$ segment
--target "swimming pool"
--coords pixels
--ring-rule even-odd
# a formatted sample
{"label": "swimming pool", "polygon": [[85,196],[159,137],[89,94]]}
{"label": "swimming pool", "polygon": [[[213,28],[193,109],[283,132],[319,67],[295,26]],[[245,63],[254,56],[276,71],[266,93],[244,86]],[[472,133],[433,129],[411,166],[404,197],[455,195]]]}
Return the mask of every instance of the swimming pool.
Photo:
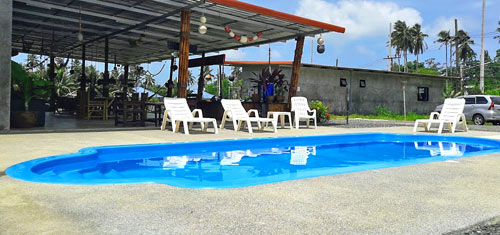
{"label": "swimming pool", "polygon": [[6,174],[17,179],[36,182],[64,184],[88,184],[159,183],[188,188],[232,188],[321,176],[431,162],[500,152],[500,141],[478,138],[428,135],[409,135],[374,133],[361,134],[267,138],[160,144],[92,147],[82,149],[76,153],[37,159],[14,165],[7,169]]}

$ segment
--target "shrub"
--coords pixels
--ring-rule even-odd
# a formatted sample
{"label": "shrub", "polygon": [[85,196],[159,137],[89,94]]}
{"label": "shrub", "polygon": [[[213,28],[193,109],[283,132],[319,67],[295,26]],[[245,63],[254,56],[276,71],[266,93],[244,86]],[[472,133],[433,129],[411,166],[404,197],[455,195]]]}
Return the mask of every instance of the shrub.
{"label": "shrub", "polygon": [[328,108],[327,107],[323,105],[321,101],[312,101],[311,106],[311,108],[316,110],[316,116],[319,121],[327,120],[329,117],[327,116],[328,112]]}

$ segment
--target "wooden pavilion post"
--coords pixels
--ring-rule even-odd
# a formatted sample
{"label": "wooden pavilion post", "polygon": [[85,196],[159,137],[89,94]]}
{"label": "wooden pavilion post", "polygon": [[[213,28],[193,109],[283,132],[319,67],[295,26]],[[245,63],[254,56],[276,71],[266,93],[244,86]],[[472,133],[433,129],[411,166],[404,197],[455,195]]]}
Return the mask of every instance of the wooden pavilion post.
{"label": "wooden pavilion post", "polygon": [[170,71],[169,80],[167,82],[167,97],[172,97],[173,89],[173,70],[174,62],[175,58],[173,56],[171,59]]}
{"label": "wooden pavilion post", "polygon": [[291,97],[296,96],[299,79],[299,75],[300,71],[302,54],[303,53],[303,49],[305,38],[305,36],[300,36],[296,38],[296,45],[293,64],[292,65],[292,69],[291,80],[288,99],[288,104],[290,107],[291,103]]}
{"label": "wooden pavilion post", "polygon": [[55,70],[55,57],[52,53],[50,56],[49,70],[48,72],[49,80],[54,84],[51,88],[50,105],[50,109],[51,111],[55,111],[56,109],[56,99],[57,97],[55,85],[55,79],[56,75]]}
{"label": "wooden pavilion post", "polygon": [[81,66],[82,68],[80,82],[80,91],[82,94],[86,92],[86,76],[85,72],[86,62],[86,53],[85,48],[86,50],[86,46],[84,43],[82,46],[82,62]]}
{"label": "wooden pavilion post", "polygon": [[187,98],[187,90],[188,68],[189,48],[190,26],[190,14],[191,14],[190,10],[183,10],[181,13],[181,22],[180,35],[179,56],[179,60],[178,83],[178,88],[177,97],[182,98]]}
{"label": "wooden pavilion post", "polygon": [[103,96],[107,98],[108,96],[109,98],[109,83],[110,85],[109,76],[110,78],[109,73],[108,65],[109,59],[109,39],[107,36],[105,39],[105,49],[104,54],[105,58],[104,59],[105,61],[103,79]]}
{"label": "wooden pavilion post", "polygon": [[201,101],[203,95],[204,85],[204,76],[205,58],[205,53],[202,53],[202,62],[200,70],[200,74],[198,82],[197,100],[197,102]]}

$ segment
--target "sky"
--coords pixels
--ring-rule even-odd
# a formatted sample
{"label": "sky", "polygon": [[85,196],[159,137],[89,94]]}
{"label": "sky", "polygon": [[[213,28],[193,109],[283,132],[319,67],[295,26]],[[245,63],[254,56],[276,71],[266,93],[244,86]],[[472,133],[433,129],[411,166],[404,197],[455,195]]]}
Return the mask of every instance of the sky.
{"label": "sky", "polygon": [[[387,61],[382,58],[389,56],[387,45],[389,30],[389,24],[401,19],[411,26],[416,23],[422,24],[422,31],[430,36],[425,39],[428,49],[419,57],[419,61],[423,61],[429,58],[434,58],[443,65],[445,61],[445,48],[433,42],[437,39],[437,33],[442,30],[449,30],[454,33],[454,19],[458,19],[458,27],[468,32],[476,44],[471,46],[480,57],[482,0],[476,0],[314,0],[246,0],[245,2],[280,11],[345,27],[347,31],[343,34],[335,33],[323,34],[326,50],[324,54],[318,54],[315,49],[318,36],[306,38],[302,59],[302,63],[311,63],[327,65],[334,65],[338,58],[339,66],[375,69],[387,69]],[[295,40],[290,40],[285,43],[281,42],[263,46],[224,51],[227,60],[267,61],[269,46],[271,49],[271,61],[292,61],[295,45]],[[485,49],[489,51],[490,56],[494,56],[496,50],[500,48],[499,40],[492,37],[500,34],[495,32],[500,20],[500,0],[486,0],[485,29]],[[154,74],[160,70],[164,62],[156,62],[142,66]],[[156,78],[158,84],[163,84],[168,78],[170,69],[166,67]],[[13,59],[24,64],[25,55],[18,55]],[[198,74],[200,70],[192,69],[193,74]],[[98,68],[102,71],[104,66],[98,63]],[[415,60],[413,54],[407,60]]]}

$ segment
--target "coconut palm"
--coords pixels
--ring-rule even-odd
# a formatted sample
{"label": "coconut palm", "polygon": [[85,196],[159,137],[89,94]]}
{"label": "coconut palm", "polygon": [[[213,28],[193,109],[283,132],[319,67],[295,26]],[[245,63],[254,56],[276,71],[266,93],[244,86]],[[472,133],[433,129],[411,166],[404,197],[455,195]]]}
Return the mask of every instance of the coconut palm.
{"label": "coconut palm", "polygon": [[[500,21],[498,22],[499,26],[496,31],[500,33]],[[500,35],[498,35],[493,38],[499,39],[499,44],[500,42]]]}
{"label": "coconut palm", "polygon": [[404,21],[402,21],[398,20],[395,24],[394,26],[394,30],[391,34],[391,45],[396,48],[396,53],[398,53],[402,52],[404,57],[404,72],[408,72],[407,59],[408,52],[412,53],[413,51],[413,42],[411,33],[409,28]]}
{"label": "coconut palm", "polygon": [[423,53],[428,47],[425,41],[425,37],[428,37],[428,34],[423,33],[421,30],[421,25],[417,23],[410,29],[412,40],[413,38],[413,52],[415,56],[416,54],[416,70],[418,70],[418,64],[419,62],[418,55]]}
{"label": "coconut palm", "polygon": [[445,64],[446,72],[445,72],[447,77],[448,75],[448,45],[451,41],[450,31],[447,31],[443,30],[438,33],[438,38],[435,42],[441,43],[442,44],[440,47],[441,49],[442,45],[445,45],[445,54],[446,52],[445,60],[446,60]]}
{"label": "coconut palm", "polygon": [[458,43],[458,51],[455,53],[458,53],[459,58],[462,62],[464,66],[466,62],[466,61],[476,56],[476,54],[472,48],[469,46],[474,44],[474,42],[471,38],[468,33],[462,30],[459,30],[455,39],[455,43]]}

